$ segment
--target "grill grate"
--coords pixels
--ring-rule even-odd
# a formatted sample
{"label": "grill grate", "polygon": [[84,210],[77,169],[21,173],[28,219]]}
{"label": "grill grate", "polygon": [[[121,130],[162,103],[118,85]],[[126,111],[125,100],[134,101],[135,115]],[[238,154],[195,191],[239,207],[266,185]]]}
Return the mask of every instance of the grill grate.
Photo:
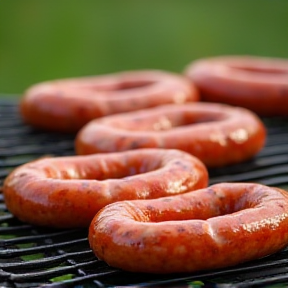
{"label": "grill grate", "polygon": [[[216,287],[220,288],[239,287],[260,287],[267,286],[288,287],[288,249],[262,259],[234,267],[223,269],[186,275],[155,275],[123,272],[110,267],[95,257],[89,248],[86,229],[67,230],[56,230],[36,227],[22,223],[13,217],[7,210],[4,203],[3,196],[0,192],[0,287],[22,288],[29,287],[55,287],[59,288],[72,287],[85,287],[154,286],[161,287],[174,285],[186,287],[200,287],[195,284],[201,282],[201,287]],[[17,109],[17,101],[9,100],[0,100],[0,186],[9,172],[17,166],[42,156],[47,155],[61,156],[74,154],[73,145],[74,135],[63,135],[55,133],[46,133],[42,131],[36,131],[27,126],[23,125]],[[288,188],[288,144],[288,120],[281,118],[263,119],[268,129],[268,139],[265,148],[251,161],[225,168],[210,170],[210,184],[226,181],[250,181],[283,188]]]}

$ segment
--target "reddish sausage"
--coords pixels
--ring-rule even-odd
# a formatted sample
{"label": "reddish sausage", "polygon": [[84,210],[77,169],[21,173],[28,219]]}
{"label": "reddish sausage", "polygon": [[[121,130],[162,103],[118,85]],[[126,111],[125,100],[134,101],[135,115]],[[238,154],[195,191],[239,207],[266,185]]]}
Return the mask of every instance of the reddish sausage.
{"label": "reddish sausage", "polygon": [[130,271],[139,272],[158,273],[191,272],[199,270],[227,267],[274,253],[285,247],[288,243],[288,197],[286,191],[257,184],[233,183],[224,183],[184,194],[151,200],[131,201],[123,201],[106,206],[95,217],[91,223],[89,231],[89,239],[90,245],[97,257],[107,262],[109,265]]}
{"label": "reddish sausage", "polygon": [[196,158],[181,151],[160,149],[142,149],[138,151],[130,151],[115,153],[84,156],[70,156],[50,158],[45,158],[25,164],[14,170],[5,180],[3,190],[7,208],[22,221],[38,225],[69,228],[74,227],[88,227],[92,219],[100,208],[113,202],[123,200],[156,198],[185,192],[205,187],[208,183],[208,174],[204,165]]}
{"label": "reddish sausage", "polygon": [[264,126],[258,117],[251,112],[243,108],[238,108],[221,104],[203,103],[198,102],[189,104],[177,105],[165,105],[158,107],[122,114],[115,115],[93,120],[82,128],[76,137],[75,148],[77,154],[89,154],[103,152],[121,151],[142,148],[170,148],[183,150],[197,157],[209,167],[221,166],[235,163],[249,159],[257,153],[264,145],[266,136],[266,131]]}
{"label": "reddish sausage", "polygon": [[276,58],[244,56],[225,56],[199,60],[191,63],[185,71],[185,75],[188,76],[200,91],[201,97],[204,101],[225,103],[233,105],[245,107],[263,116],[267,116],[288,115],[288,60]]}
{"label": "reddish sausage", "polygon": [[25,92],[20,105],[20,109],[24,120],[29,124],[44,129],[66,132],[75,132],[92,119],[101,117],[107,115],[136,110],[171,103],[181,103],[197,101],[199,98],[198,92],[192,83],[184,76],[167,72],[154,70],[146,71],[131,71],[100,76],[66,79],[41,83],[33,86]]}

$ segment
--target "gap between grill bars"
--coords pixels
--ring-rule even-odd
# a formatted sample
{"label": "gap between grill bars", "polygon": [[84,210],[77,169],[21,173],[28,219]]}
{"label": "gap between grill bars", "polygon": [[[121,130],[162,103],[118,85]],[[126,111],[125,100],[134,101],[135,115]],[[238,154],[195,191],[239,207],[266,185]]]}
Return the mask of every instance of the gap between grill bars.
{"label": "gap between grill bars", "polygon": [[[174,286],[181,287],[216,287],[220,288],[263,287],[288,287],[288,250],[284,250],[278,253],[262,259],[225,269],[182,275],[154,275],[124,272],[113,268],[98,260],[90,250],[87,239],[87,231],[83,229],[69,230],[56,230],[36,227],[22,223],[13,217],[7,210],[4,203],[3,196],[0,192],[0,287],[22,288],[31,287],[55,287],[59,288],[72,287],[115,287],[124,286],[143,287],[147,286],[156,287]],[[30,127],[23,125],[18,112],[17,100],[0,100],[0,185],[11,170],[20,165],[44,155],[53,155],[58,156],[74,154],[73,143],[74,135],[64,135],[34,130]],[[278,118],[263,119],[268,131],[268,138],[265,148],[252,160],[241,164],[219,169],[210,169],[210,184],[226,181],[258,182],[267,185],[288,188],[288,119]]]}

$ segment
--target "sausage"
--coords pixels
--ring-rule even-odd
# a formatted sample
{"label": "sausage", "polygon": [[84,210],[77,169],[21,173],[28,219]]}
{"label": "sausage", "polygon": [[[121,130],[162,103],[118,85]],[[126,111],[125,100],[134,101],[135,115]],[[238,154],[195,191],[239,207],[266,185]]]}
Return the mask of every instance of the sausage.
{"label": "sausage", "polygon": [[279,251],[288,244],[288,199],[287,192],[279,189],[251,183],[223,183],[180,195],[150,200],[123,201],[109,205],[100,210],[92,221],[89,230],[89,243],[96,256],[105,261],[111,266],[134,272],[159,273],[171,273],[190,272],[227,267],[262,257]]}
{"label": "sausage", "polygon": [[251,158],[265,145],[266,135],[266,130],[261,120],[253,113],[243,108],[238,108],[222,104],[197,102],[196,103],[173,105],[166,105],[123,114],[113,115],[93,120],[87,124],[77,133],[75,143],[75,150],[78,155],[108,152],[129,150],[141,148],[155,148],[178,149],[189,153],[200,159],[207,167],[218,167],[237,163]]}
{"label": "sausage", "polygon": [[262,116],[288,116],[288,59],[250,56],[223,56],[197,60],[189,64],[185,70],[184,73],[198,89],[200,93],[201,100],[211,102],[219,102],[237,106],[241,106],[251,110]]}
{"label": "sausage", "polygon": [[41,129],[71,133],[78,131],[81,127],[92,119],[118,113],[137,110],[169,103],[182,103],[198,101],[200,96],[194,85],[183,75],[157,70],[130,71],[104,75],[50,81],[36,84],[29,88],[24,94],[20,103],[20,111],[23,119],[26,123]]}
{"label": "sausage", "polygon": [[161,149],[139,149],[141,150],[82,156],[68,156],[44,158],[27,163],[17,168],[8,175],[4,182],[3,190],[5,202],[9,211],[21,220],[35,225],[67,228],[80,227],[88,227],[95,214],[103,207],[113,202],[124,200],[139,199],[148,199],[178,194],[208,186],[208,173],[206,167],[196,158],[182,151]]}

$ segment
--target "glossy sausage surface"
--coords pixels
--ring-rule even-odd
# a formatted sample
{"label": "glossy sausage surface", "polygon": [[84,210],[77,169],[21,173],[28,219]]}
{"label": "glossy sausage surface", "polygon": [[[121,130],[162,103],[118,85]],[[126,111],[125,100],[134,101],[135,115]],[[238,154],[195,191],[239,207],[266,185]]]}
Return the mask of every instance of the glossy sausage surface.
{"label": "glossy sausage surface", "polygon": [[27,90],[23,96],[20,105],[20,111],[25,122],[41,129],[65,132],[73,132],[77,131],[86,123],[95,118],[118,113],[137,110],[169,103],[182,103],[198,101],[199,97],[198,92],[193,84],[184,76],[168,72],[155,70],[133,71],[121,72],[113,74],[87,77],[57,80],[41,83],[34,85]]}
{"label": "glossy sausage surface", "polygon": [[89,154],[105,152],[122,151],[143,148],[157,148],[178,149],[189,153],[200,159],[203,163],[209,167],[216,167],[233,164],[249,159],[262,149],[265,143],[266,137],[266,130],[261,120],[253,113],[243,108],[238,108],[222,104],[204,103],[197,102],[188,104],[178,105],[165,105],[158,107],[128,113],[109,116],[91,121],[78,132],[75,142],[75,149],[77,154]]}
{"label": "glossy sausage surface", "polygon": [[31,162],[17,168],[5,179],[3,190],[5,202],[10,212],[23,221],[38,225],[69,228],[74,227],[88,227],[92,219],[99,210],[106,205],[117,201],[133,199],[148,199],[178,194],[208,186],[208,174],[205,166],[196,158],[183,152],[175,150],[147,149],[142,150],[83,156],[70,156],[45,158]]}
{"label": "glossy sausage surface", "polygon": [[286,191],[257,184],[239,183],[221,183],[210,187],[179,195],[151,200],[131,201],[124,201],[106,206],[95,217],[90,225],[89,236],[90,245],[97,257],[105,261],[111,266],[134,272],[163,273],[193,272],[200,270],[222,268],[263,257],[281,250],[288,244],[288,197]]}
{"label": "glossy sausage surface", "polygon": [[201,59],[191,63],[186,69],[184,73],[199,90],[202,100],[212,102],[219,102],[237,106],[241,106],[251,110],[262,116],[288,116],[288,59],[250,56],[226,56],[205,59]]}

